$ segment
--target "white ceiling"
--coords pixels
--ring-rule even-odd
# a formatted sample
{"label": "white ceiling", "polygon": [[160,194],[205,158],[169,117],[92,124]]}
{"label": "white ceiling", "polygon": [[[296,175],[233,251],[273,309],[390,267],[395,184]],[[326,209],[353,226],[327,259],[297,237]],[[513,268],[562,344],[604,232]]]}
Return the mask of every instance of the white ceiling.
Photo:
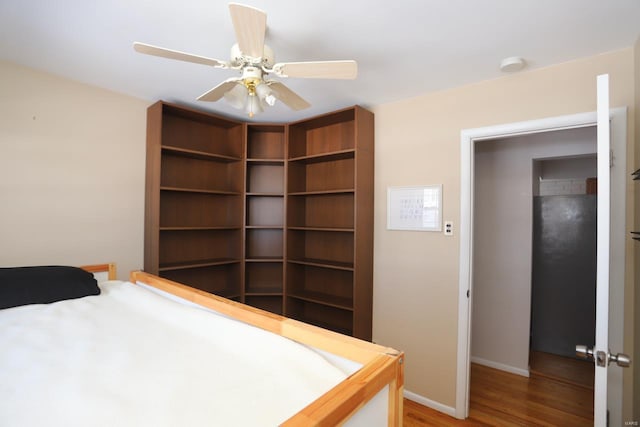
{"label": "white ceiling", "polygon": [[[356,59],[360,68],[357,80],[285,79],[287,85],[312,104],[310,109],[294,112],[279,104],[254,117],[257,121],[291,121],[355,104],[369,107],[435,91],[502,76],[498,66],[502,58],[516,55],[524,57],[532,69],[631,46],[640,34],[640,0],[239,0],[267,12],[267,43],[274,49],[277,62],[320,60]],[[160,99],[192,106],[247,120],[245,114],[222,101],[206,103],[195,101],[197,97],[237,72],[139,54],[132,49],[132,42],[138,41],[227,61],[235,37],[226,2],[218,0],[1,0],[0,5],[0,59],[28,66],[79,81],[152,101]]]}

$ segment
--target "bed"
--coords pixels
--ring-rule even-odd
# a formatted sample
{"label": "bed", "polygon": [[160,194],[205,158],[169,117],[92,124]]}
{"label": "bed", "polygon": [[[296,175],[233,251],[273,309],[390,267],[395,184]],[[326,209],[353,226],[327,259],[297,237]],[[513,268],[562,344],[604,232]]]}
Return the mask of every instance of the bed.
{"label": "bed", "polygon": [[110,263],[82,267],[95,276],[101,294],[67,299],[49,304],[32,304],[0,310],[0,348],[7,349],[0,353],[0,425],[154,425],[273,425],[296,426],[328,425],[397,426],[402,424],[403,354],[393,349],[352,338],[254,308],[142,272],[132,272],[128,282],[115,281],[115,266]]}

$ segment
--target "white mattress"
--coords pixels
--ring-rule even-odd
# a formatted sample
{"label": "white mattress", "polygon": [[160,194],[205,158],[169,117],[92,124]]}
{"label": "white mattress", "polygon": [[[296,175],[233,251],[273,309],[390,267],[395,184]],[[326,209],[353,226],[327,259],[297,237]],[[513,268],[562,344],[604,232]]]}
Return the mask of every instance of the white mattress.
{"label": "white mattress", "polygon": [[101,284],[102,294],[53,304],[24,306],[0,311],[0,426],[52,426],[274,426],[284,421],[345,378],[346,374],[316,352],[294,342],[202,309],[182,305],[130,283],[108,282]]}

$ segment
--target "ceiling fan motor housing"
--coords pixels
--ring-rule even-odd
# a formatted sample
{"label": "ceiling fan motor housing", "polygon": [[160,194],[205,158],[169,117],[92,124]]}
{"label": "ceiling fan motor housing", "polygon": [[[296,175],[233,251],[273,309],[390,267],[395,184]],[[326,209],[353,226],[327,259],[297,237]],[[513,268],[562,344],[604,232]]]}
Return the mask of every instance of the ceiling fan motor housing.
{"label": "ceiling fan motor housing", "polygon": [[237,43],[231,47],[230,59],[231,57],[231,65],[235,67],[242,67],[246,65],[251,65],[261,67],[272,68],[275,62],[275,56],[273,50],[268,45],[264,45],[263,52],[263,56],[260,58],[254,58],[243,54],[240,49]]}

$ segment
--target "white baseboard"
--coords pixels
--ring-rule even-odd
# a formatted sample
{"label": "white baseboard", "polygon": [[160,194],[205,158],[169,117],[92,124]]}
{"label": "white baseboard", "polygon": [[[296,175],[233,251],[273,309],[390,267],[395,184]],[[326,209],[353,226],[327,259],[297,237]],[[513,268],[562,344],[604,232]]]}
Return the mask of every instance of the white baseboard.
{"label": "white baseboard", "polygon": [[492,361],[473,356],[471,356],[470,359],[472,363],[474,363],[486,366],[511,373],[526,377],[530,377],[530,373],[528,369],[522,369]]}
{"label": "white baseboard", "polygon": [[455,417],[455,408],[447,406],[407,390],[404,390],[404,397],[408,399],[430,408],[446,414],[452,417]]}

